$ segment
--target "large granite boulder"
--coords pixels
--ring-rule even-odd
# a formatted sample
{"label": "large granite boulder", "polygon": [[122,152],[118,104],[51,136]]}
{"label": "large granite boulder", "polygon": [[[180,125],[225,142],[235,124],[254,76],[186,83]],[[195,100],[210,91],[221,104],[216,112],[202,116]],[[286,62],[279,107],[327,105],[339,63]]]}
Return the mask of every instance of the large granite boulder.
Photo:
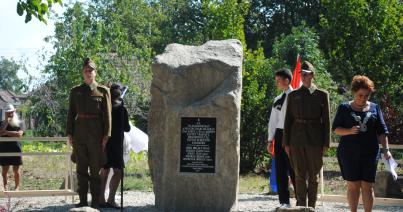
{"label": "large granite boulder", "polygon": [[242,44],[237,40],[226,40],[222,41],[210,41],[201,46],[188,46],[177,44],[168,45],[163,54],[157,56],[152,66],[153,78],[151,88],[151,107],[149,113],[149,163],[155,196],[156,207],[165,211],[229,211],[236,208],[237,200],[239,173],[240,131],[240,113],[242,74]]}

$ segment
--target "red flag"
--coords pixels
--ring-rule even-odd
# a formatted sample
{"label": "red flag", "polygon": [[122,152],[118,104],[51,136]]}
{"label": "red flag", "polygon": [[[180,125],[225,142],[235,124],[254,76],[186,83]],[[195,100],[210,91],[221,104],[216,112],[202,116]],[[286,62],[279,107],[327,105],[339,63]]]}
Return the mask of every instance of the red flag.
{"label": "red flag", "polygon": [[296,67],[295,67],[293,75],[293,79],[292,80],[291,85],[293,89],[298,89],[301,85],[301,80],[300,76],[301,68],[300,55],[298,54]]}
{"label": "red flag", "polygon": [[271,144],[267,147],[268,152],[274,157],[275,155],[275,139],[273,139]]}

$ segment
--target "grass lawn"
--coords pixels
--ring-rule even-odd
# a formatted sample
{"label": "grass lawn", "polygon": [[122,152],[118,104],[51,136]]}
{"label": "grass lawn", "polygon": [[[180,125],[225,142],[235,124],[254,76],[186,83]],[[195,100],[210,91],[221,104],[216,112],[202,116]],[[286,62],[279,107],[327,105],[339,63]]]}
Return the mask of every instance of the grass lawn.
{"label": "grass lawn", "polygon": [[[63,184],[66,170],[66,158],[62,156],[28,156],[23,159],[24,164],[22,167],[22,190],[32,190],[55,189],[63,188],[62,185]],[[152,185],[147,160],[147,154],[143,152],[138,154],[132,153],[131,158],[125,168],[124,189],[125,190],[152,191]],[[269,180],[267,176],[259,175],[251,173],[242,175],[241,174],[239,184],[239,193],[266,193],[270,192],[269,184]],[[11,189],[14,185],[11,169],[9,175],[9,184]],[[329,191],[334,191],[339,185],[339,183],[333,183]],[[331,179],[332,172],[328,177]],[[333,175],[337,175],[337,173],[333,173]]]}

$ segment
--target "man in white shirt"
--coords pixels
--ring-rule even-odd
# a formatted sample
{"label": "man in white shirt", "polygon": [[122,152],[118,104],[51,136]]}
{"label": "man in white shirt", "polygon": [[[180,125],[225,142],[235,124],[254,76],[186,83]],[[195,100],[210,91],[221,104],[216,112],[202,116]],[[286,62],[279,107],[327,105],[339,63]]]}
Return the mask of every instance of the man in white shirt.
{"label": "man in white shirt", "polygon": [[279,197],[280,207],[285,208],[290,207],[290,194],[288,189],[289,185],[288,186],[289,180],[288,175],[290,175],[292,181],[295,189],[295,183],[294,172],[290,165],[289,159],[285,151],[282,146],[283,132],[286,109],[287,106],[286,101],[288,94],[293,90],[291,86],[292,77],[291,70],[283,68],[276,71],[275,75],[275,79],[277,88],[283,91],[281,94],[274,99],[269,122],[268,131],[268,146],[273,145],[273,141],[275,141],[274,147],[276,172],[276,179]]}

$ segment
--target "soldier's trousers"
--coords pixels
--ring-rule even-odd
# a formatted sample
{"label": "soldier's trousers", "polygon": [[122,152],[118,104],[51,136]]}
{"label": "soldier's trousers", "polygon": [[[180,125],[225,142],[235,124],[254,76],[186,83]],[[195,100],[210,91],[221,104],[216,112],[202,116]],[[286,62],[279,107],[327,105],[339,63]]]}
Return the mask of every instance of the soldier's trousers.
{"label": "soldier's trousers", "polygon": [[[87,141],[81,142],[75,142],[74,145],[76,156],[77,161],[76,166],[77,173],[78,187],[77,191],[80,198],[80,202],[87,203],[88,184],[90,184],[90,187],[92,199],[92,205],[96,205],[99,203],[100,185],[100,171],[101,167],[105,161],[105,156],[102,150],[102,147],[100,141],[96,141],[91,142]],[[88,174],[88,167],[90,172]]]}
{"label": "soldier's trousers", "polygon": [[308,196],[308,206],[315,208],[316,204],[317,197],[318,183],[318,175],[323,164],[323,155],[322,151],[323,147],[319,146],[296,146],[290,145],[290,161],[295,173],[296,189],[297,204],[300,206],[306,206],[306,201]]}

